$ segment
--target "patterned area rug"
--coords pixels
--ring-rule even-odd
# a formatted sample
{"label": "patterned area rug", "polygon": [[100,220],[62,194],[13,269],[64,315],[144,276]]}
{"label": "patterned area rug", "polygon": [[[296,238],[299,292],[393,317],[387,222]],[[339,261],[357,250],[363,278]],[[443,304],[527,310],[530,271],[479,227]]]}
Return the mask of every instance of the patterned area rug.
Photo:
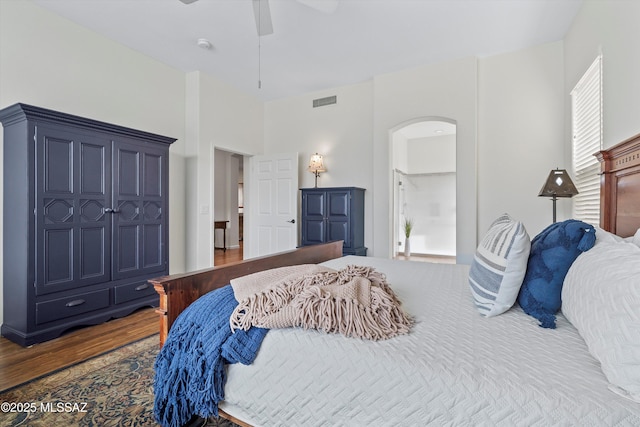
{"label": "patterned area rug", "polygon": [[[125,346],[100,356],[13,388],[0,394],[0,426],[27,426],[31,427],[48,426],[90,426],[94,427],[119,426],[157,426],[153,416],[153,381],[154,375],[153,364],[158,351],[158,339],[156,335]],[[205,426],[232,427],[236,425],[225,420],[209,419]]]}

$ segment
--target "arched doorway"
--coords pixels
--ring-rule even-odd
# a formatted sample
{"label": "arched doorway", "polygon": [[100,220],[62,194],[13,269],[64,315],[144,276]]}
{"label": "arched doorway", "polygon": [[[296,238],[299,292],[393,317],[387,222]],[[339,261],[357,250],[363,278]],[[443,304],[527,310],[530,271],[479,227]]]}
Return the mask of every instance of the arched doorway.
{"label": "arched doorway", "polygon": [[455,262],[456,250],[456,124],[454,120],[438,117],[417,119],[402,124],[392,131],[393,198],[394,202],[392,253],[394,258],[404,258],[406,246],[405,225],[408,220],[412,223],[410,238],[410,259],[449,262]]}

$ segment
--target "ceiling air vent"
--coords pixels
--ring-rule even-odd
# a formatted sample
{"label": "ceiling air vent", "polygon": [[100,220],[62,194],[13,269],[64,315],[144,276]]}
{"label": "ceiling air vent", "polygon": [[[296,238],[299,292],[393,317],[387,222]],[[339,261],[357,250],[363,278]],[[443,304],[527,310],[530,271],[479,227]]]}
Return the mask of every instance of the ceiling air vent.
{"label": "ceiling air vent", "polygon": [[336,104],[337,102],[337,96],[331,96],[329,97],[321,98],[313,100],[313,108],[315,108],[329,105]]}

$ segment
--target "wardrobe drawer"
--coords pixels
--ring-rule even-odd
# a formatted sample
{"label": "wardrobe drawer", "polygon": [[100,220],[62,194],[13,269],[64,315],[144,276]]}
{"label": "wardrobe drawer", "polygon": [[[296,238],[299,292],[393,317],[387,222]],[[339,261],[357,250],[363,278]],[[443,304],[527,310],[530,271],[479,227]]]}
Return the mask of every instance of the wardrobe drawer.
{"label": "wardrobe drawer", "polygon": [[109,307],[109,288],[85,293],[44,302],[36,303],[36,323],[41,324],[104,308]]}
{"label": "wardrobe drawer", "polygon": [[130,284],[115,286],[114,289],[114,303],[119,304],[152,295],[157,294],[153,286],[146,281],[137,282]]}

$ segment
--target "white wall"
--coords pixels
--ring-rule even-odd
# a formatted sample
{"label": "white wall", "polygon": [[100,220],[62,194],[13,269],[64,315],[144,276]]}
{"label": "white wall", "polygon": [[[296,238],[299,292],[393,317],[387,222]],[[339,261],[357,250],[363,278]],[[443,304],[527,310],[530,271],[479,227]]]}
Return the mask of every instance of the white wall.
{"label": "white wall", "polygon": [[[550,199],[537,196],[551,169],[569,167],[569,160],[565,158],[564,103],[568,95],[563,79],[563,42],[555,42],[512,53],[485,58],[479,61],[478,188],[478,219],[479,235],[483,235],[493,221],[500,215],[505,212],[522,221],[532,237],[552,222],[552,206]],[[570,201],[558,200],[558,220],[566,220],[570,211]]]}
{"label": "white wall", "polygon": [[[185,267],[184,214],[184,194],[185,180],[184,141],[185,127],[184,118],[185,82],[183,73],[151,59],[25,1],[0,1],[0,109],[21,102],[172,137],[179,139],[170,147],[170,244],[169,248],[170,268],[172,272],[183,272]],[[3,307],[0,303],[0,319]]]}
{"label": "white wall", "polygon": [[457,200],[458,212],[463,212],[457,219],[458,226],[457,239],[458,261],[467,263],[471,262],[476,246],[476,143],[477,121],[477,68],[475,57],[427,66],[401,72],[376,76],[374,82],[373,172],[373,227],[375,231],[372,255],[388,258],[391,254],[392,225],[390,221],[392,213],[391,187],[393,183],[391,174],[392,166],[389,161],[390,153],[390,132],[415,119],[428,116],[444,117],[457,121]]}
{"label": "white wall", "polygon": [[456,172],[456,134],[450,135],[435,136],[409,139],[407,142],[408,161],[407,174]]}
{"label": "white wall", "polygon": [[[317,184],[322,187],[353,186],[371,189],[371,177],[372,91],[371,82],[338,88],[327,91],[310,93],[302,96],[273,101],[265,103],[264,147],[265,153],[298,152],[300,164],[299,181],[301,188],[314,186],[314,175],[306,170],[311,155],[317,152],[323,155],[327,172],[321,174]],[[312,108],[312,99],[337,95],[337,104],[316,108]]]}
{"label": "white wall", "polygon": [[213,266],[213,250],[214,192],[217,187],[213,165],[214,159],[214,150],[218,148],[230,152],[246,155],[262,154],[263,150],[263,136],[264,106],[262,102],[231,87],[215,77],[201,72],[192,72],[187,75],[187,118],[188,128],[186,145],[187,149],[187,190],[186,209],[187,215],[186,242],[186,270],[190,271]]}
{"label": "white wall", "polygon": [[[608,148],[640,133],[640,41],[640,1],[611,1],[585,0],[564,41],[565,86],[567,94],[573,89],[581,77],[599,54],[603,54],[603,98],[604,112],[603,135],[603,148]],[[566,152],[570,153],[570,134],[571,130],[569,97],[565,104],[566,130]]]}
{"label": "white wall", "polygon": [[392,139],[392,160],[394,169],[408,174],[409,166],[408,161],[409,157],[408,152],[408,146],[409,140],[403,135],[399,132],[394,132],[391,137]]}
{"label": "white wall", "polygon": [[[318,180],[318,187],[352,186],[365,188],[365,246],[370,248],[373,234],[371,201],[373,196],[372,191],[372,136],[373,120],[372,86],[371,82],[348,86],[265,103],[264,149],[266,154],[293,152],[299,152],[299,184],[301,188],[314,187],[314,175],[306,170],[311,155],[317,152],[323,155],[327,172],[321,174]],[[337,95],[337,104],[312,109],[312,99]],[[245,195],[247,190],[245,181]]]}

